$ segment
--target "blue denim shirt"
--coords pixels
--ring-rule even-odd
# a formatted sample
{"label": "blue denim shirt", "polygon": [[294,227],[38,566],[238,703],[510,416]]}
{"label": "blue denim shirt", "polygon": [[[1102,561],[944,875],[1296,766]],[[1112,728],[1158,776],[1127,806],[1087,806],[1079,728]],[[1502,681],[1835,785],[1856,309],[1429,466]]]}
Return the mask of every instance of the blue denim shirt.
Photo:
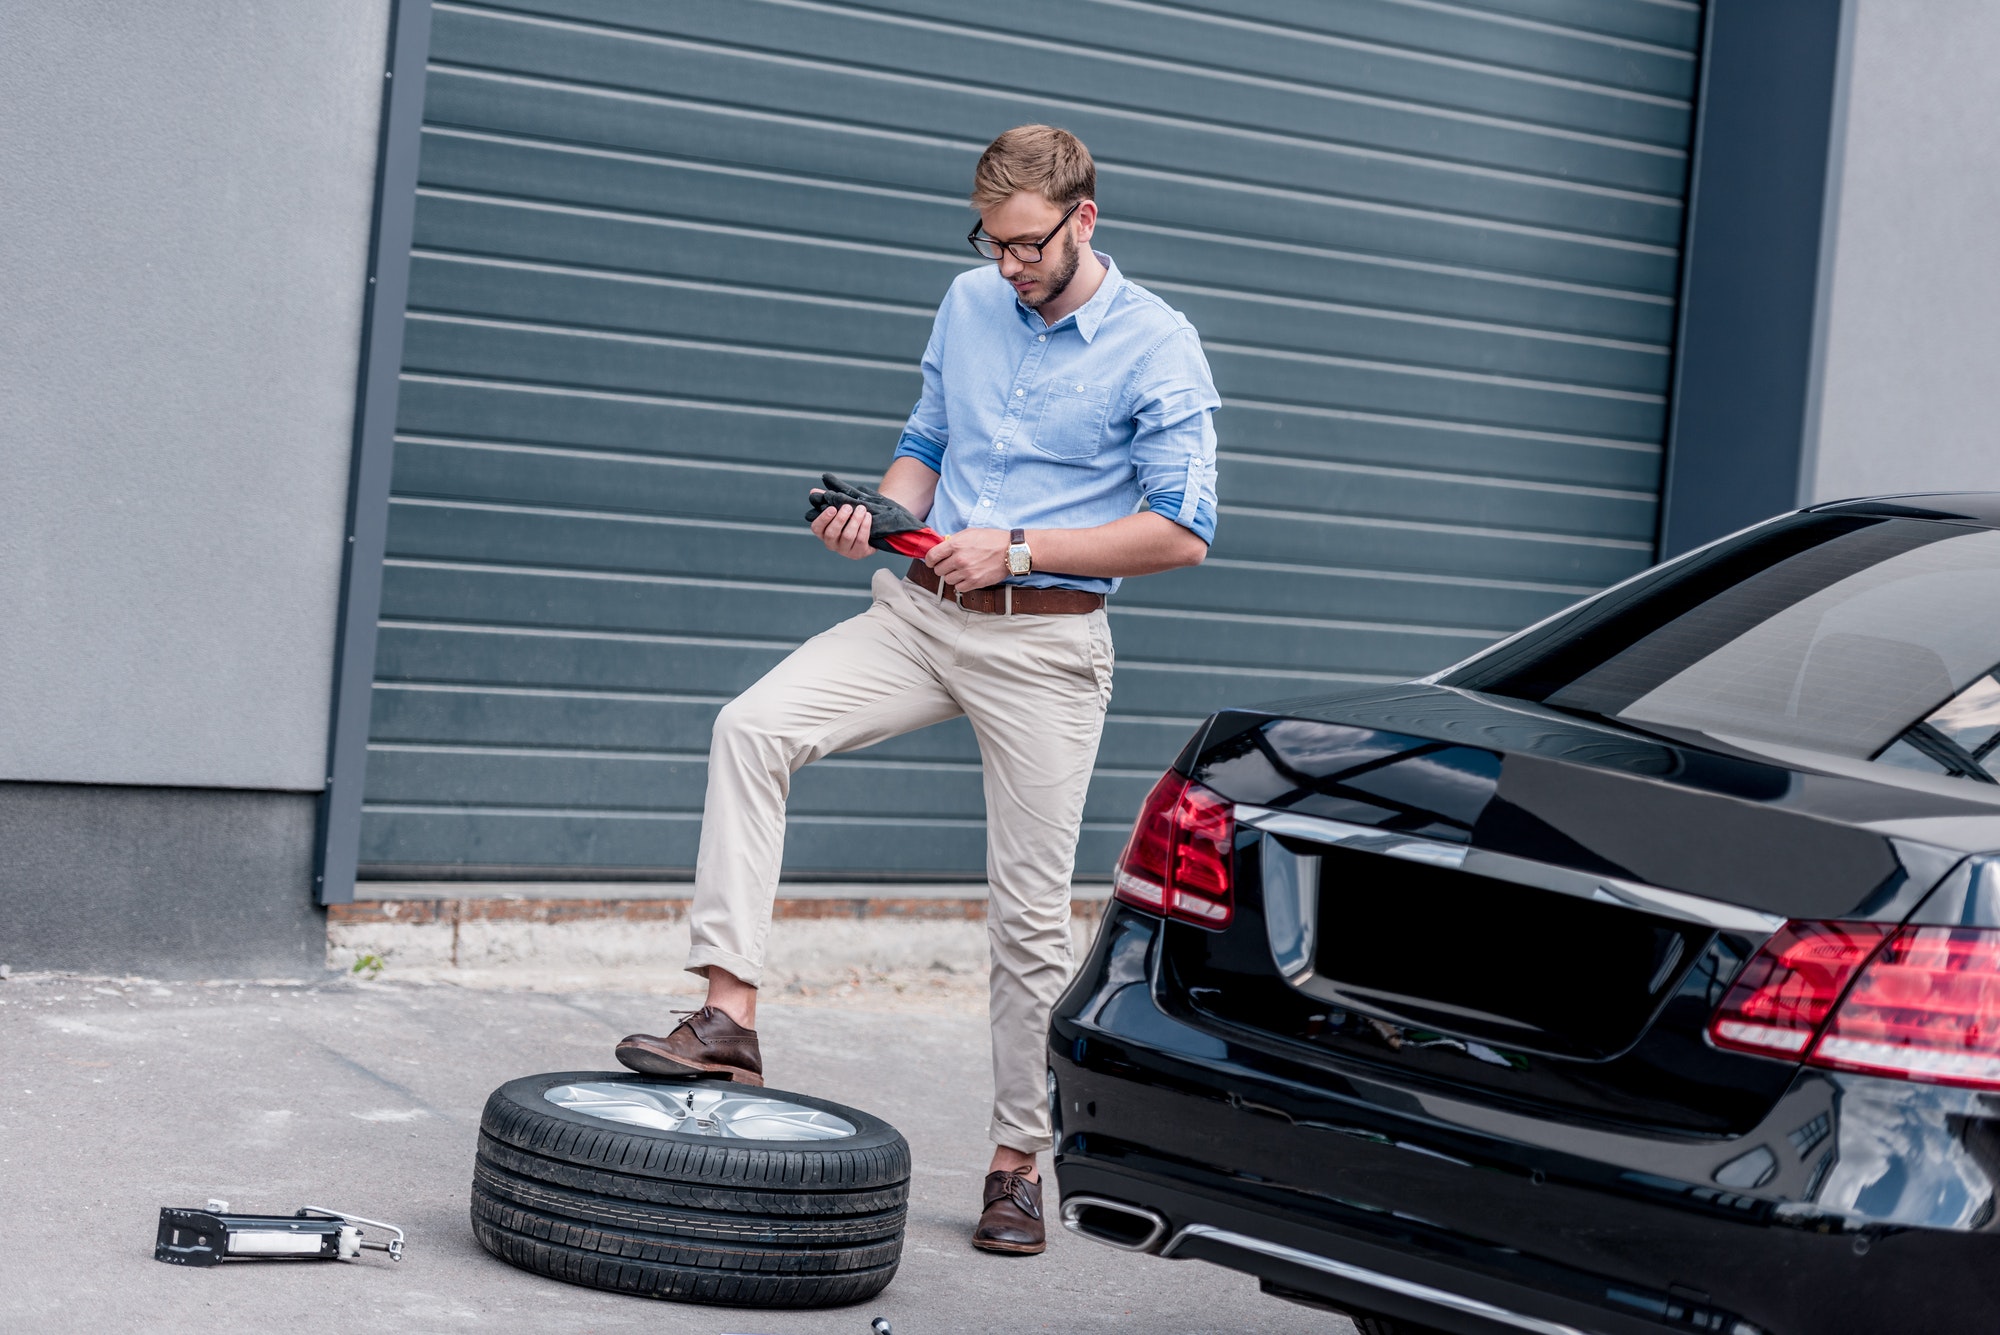
{"label": "blue denim shirt", "polygon": [[[1212,542],[1216,519],[1214,410],[1220,405],[1197,333],[1184,317],[1147,289],[1124,279],[1110,258],[1099,253],[1109,272],[1086,305],[1052,325],[1021,304],[994,264],[959,275],[940,306],[922,363],[924,390],[907,423],[895,456],[916,458],[941,475],[928,524],[946,536],[966,528],[1089,528],[1115,521],[1144,506]],[[1120,581],[1039,571],[1008,582],[1031,586],[1059,585],[1109,594]]]}

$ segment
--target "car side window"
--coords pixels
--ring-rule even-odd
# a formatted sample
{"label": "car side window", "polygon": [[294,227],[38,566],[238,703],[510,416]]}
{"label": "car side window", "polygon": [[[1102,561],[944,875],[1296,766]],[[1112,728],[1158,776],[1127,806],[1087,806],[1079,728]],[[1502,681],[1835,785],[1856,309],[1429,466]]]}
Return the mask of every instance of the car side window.
{"label": "car side window", "polygon": [[1975,680],[1924,719],[1904,731],[1875,758],[1883,763],[1931,773],[1939,773],[1991,783],[2000,783],[2000,695],[2000,665]]}
{"label": "car side window", "polygon": [[1528,642],[1491,670],[1474,669],[1453,682],[1668,733],[1691,732],[1737,747],[1773,744],[1990,784],[2000,783],[2000,531],[1963,524],[1896,518],[1803,515],[1597,606],[1587,604],[1539,643]]}

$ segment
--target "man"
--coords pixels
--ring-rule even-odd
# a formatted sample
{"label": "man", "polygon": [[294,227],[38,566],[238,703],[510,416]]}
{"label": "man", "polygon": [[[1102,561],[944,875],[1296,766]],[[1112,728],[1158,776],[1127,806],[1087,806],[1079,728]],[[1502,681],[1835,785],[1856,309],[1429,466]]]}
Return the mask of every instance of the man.
{"label": "man", "polygon": [[[1097,218],[1094,166],[1085,145],[1061,129],[1032,124],[1002,133],[978,160],[972,199],[981,221],[968,240],[996,265],[961,274],[940,307],[922,364],[924,387],[879,490],[946,537],[902,577],[878,570],[870,610],[810,640],[720,712],[714,728],[686,968],[707,978],[706,1005],[666,1036],[634,1035],[618,1044],[618,1060],[639,1072],[763,1081],[755,1031],[757,987],[779,873],[790,776],[805,763],[966,714],[981,746],[987,814],[995,1148],[974,1245],[997,1252],[1040,1253],[1045,1244],[1037,1155],[1052,1146],[1043,1057],[1049,1012],[1072,970],[1068,896],[1081,815],[1111,689],[1112,649],[1104,603],[1121,579],[1200,563],[1215,525],[1214,388],[1193,327],[1090,246]],[[829,551],[854,559],[870,556],[871,513],[860,505],[827,506],[812,527]]]}

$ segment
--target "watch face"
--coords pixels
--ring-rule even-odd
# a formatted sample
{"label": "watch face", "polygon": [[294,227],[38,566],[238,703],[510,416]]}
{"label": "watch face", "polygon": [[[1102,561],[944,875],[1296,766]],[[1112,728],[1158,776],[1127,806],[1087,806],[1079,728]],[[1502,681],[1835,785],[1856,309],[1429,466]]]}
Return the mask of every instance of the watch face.
{"label": "watch face", "polygon": [[1019,575],[1030,573],[1031,565],[1030,552],[1024,547],[1011,547],[1008,552],[1008,566],[1011,574]]}

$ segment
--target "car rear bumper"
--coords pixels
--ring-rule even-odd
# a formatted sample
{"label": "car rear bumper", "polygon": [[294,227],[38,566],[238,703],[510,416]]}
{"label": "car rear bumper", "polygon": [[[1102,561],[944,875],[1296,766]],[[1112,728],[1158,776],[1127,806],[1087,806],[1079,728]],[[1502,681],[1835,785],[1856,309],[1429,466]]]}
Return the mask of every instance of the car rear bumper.
{"label": "car rear bumper", "polygon": [[[1093,1217],[1106,1201],[1141,1206],[1161,1219],[1160,1237],[1144,1250],[1172,1259],[1208,1261],[1255,1276],[1287,1296],[1314,1298],[1338,1309],[1377,1312],[1472,1335],[1527,1331],[1547,1335],[1656,1333],[1661,1325],[1593,1310],[1588,1306],[1475,1275],[1386,1242],[1301,1222],[1294,1213],[1260,1208],[1218,1183],[1195,1187],[1158,1164],[1116,1163],[1067,1153],[1057,1161],[1067,1226],[1099,1241],[1108,1240]],[[1068,1208],[1079,1197],[1095,1205],[1078,1215]],[[1730,1329],[1682,1323],[1679,1329]]]}
{"label": "car rear bumper", "polygon": [[[1767,1126],[1732,1143],[1671,1141],[1542,1122],[1382,1079],[1380,1073],[1307,1065],[1273,1045],[1245,1042],[1169,1012],[1133,961],[1156,921],[1118,910],[1053,1022],[1050,1057],[1058,1119],[1057,1174],[1066,1205],[1088,1196],[1154,1213],[1163,1225],[1155,1231],[1084,1211],[1072,1226],[1178,1259],[1207,1259],[1335,1307],[1374,1311],[1472,1335],[1525,1331],[1644,1335],[1708,1330],[1732,1335],[1821,1335],[1901,1329],[1936,1335],[1991,1330],[2000,1304],[2000,1249],[1991,1232],[2000,1143],[1982,1096],[1820,1074],[1806,1076]],[[1803,1188],[1799,1171],[1775,1175],[1764,1190],[1727,1190],[1685,1169],[1691,1154],[1726,1163],[1767,1144],[1789,1154],[1787,1133],[1823,1114],[1831,1164]]]}

